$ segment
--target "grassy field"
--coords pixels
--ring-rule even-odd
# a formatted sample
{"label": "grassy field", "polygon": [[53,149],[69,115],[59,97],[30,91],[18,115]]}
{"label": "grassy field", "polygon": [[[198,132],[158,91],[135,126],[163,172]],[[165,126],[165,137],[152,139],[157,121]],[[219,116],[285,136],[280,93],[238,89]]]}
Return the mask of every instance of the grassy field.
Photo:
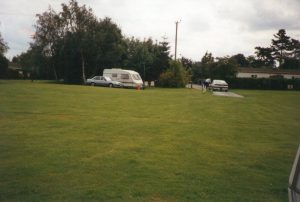
{"label": "grassy field", "polygon": [[149,89],[142,91],[83,86],[63,85],[44,82],[16,81],[0,81],[0,201],[183,201],[288,201],[287,194],[288,178],[300,139],[300,92],[274,91],[236,91],[246,98],[216,97],[209,93],[204,94],[197,90],[185,89]]}

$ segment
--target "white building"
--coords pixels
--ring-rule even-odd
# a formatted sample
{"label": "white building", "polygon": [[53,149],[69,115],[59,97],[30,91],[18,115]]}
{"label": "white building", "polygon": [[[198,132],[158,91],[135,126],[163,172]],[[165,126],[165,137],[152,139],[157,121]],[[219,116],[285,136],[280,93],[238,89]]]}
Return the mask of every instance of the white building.
{"label": "white building", "polygon": [[239,68],[236,76],[239,78],[263,78],[278,77],[282,77],[288,79],[296,79],[296,78],[300,79],[300,70],[293,70],[275,69],[257,68]]}

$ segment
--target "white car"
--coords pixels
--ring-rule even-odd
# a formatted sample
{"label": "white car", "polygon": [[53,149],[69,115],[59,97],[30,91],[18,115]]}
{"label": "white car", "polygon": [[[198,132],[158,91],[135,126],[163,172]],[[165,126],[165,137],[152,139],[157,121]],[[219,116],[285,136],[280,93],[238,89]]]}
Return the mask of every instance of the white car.
{"label": "white car", "polygon": [[210,85],[210,89],[213,91],[217,90],[222,91],[226,91],[227,93],[228,89],[228,85],[226,81],[222,80],[213,80],[213,81]]}
{"label": "white car", "polygon": [[100,86],[113,87],[123,87],[123,84],[121,82],[115,81],[113,81],[109,78],[111,77],[103,76],[94,76],[93,78],[87,79],[87,80],[86,84],[89,85],[96,86],[96,85]]}

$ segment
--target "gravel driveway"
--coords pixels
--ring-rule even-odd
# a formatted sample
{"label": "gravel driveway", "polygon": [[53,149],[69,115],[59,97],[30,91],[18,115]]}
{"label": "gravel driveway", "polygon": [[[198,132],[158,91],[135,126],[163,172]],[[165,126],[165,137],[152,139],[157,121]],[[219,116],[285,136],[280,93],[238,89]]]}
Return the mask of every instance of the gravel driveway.
{"label": "gravel driveway", "polygon": [[235,93],[231,92],[219,92],[215,91],[214,90],[213,95],[218,96],[232,97],[243,98],[244,98],[244,97]]}
{"label": "gravel driveway", "polygon": [[[223,92],[213,91],[213,95],[218,96],[233,97],[239,98],[243,98],[245,97],[232,92]],[[192,84],[192,88],[195,89],[202,90],[202,86],[197,84]],[[191,84],[187,84],[186,87],[187,88],[191,88]],[[209,90],[206,91],[209,92]]]}

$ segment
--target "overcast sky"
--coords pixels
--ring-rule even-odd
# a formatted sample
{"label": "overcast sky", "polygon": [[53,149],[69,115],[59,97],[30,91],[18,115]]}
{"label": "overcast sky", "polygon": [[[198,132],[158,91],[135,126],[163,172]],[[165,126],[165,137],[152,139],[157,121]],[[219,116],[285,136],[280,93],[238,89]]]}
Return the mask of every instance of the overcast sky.
{"label": "overcast sky", "polygon": [[[99,18],[110,17],[122,29],[123,35],[129,37],[133,36],[141,39],[151,37],[155,40],[162,41],[162,37],[166,36],[171,48],[171,54],[174,55],[175,28],[175,21],[181,20],[178,31],[178,57],[182,56],[190,58],[194,60],[200,60],[206,51],[212,52],[214,56],[223,56],[241,53],[245,54],[246,56],[254,54],[254,46],[269,46],[274,34],[281,28],[286,29],[288,35],[296,39],[300,40],[300,0],[171,0],[78,0],[80,5],[85,4],[93,9],[94,14]],[[69,0],[0,0],[0,30],[5,41],[8,42],[10,49],[6,55],[10,58],[27,50],[34,30],[33,26],[36,20],[35,14],[44,12],[50,6],[57,11],[61,11],[61,3],[67,3]]]}

